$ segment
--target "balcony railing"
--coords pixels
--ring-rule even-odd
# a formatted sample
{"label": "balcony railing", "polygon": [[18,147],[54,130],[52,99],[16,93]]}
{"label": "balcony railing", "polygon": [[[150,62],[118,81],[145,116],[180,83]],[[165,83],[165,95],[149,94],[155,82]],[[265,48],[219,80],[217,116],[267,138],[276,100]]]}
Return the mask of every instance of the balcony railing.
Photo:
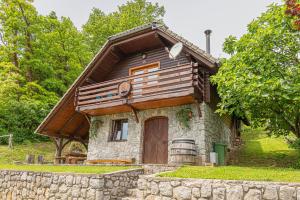
{"label": "balcony railing", "polygon": [[[127,104],[133,105],[139,102],[145,102],[153,100],[167,99],[191,95],[196,93],[201,97],[203,93],[204,83],[202,75],[198,72],[198,68],[188,64],[167,68],[139,75],[134,75],[123,78],[115,79],[91,85],[80,87],[77,90],[75,97],[75,106],[78,111],[93,110],[103,108],[105,108]],[[130,93],[126,98],[119,94],[119,85],[124,82],[130,83],[131,88]]]}

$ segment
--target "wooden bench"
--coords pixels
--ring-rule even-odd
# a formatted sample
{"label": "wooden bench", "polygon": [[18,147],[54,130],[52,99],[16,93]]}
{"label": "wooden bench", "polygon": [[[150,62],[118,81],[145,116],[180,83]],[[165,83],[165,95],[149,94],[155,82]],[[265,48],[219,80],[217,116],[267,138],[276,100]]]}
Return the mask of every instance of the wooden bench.
{"label": "wooden bench", "polygon": [[134,159],[126,160],[127,159],[123,160],[107,159],[100,159],[96,160],[89,160],[88,159],[87,164],[101,164],[105,163],[114,164],[132,164],[134,163]]}

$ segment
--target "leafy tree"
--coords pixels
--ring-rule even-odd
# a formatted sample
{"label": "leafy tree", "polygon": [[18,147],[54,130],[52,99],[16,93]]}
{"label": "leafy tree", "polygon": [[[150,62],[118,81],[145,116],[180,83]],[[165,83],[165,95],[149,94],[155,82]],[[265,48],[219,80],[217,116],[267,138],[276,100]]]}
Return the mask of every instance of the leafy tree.
{"label": "leafy tree", "polygon": [[153,4],[144,0],[134,0],[132,1],[128,1],[126,4],[119,6],[117,11],[112,13],[106,14],[98,8],[93,8],[92,13],[91,13],[87,22],[83,27],[83,32],[86,38],[86,42],[89,46],[91,50],[95,55],[107,39],[111,35],[148,23],[155,21],[162,21],[162,16],[163,18],[165,12],[164,7],[159,6],[157,3]]}
{"label": "leafy tree", "polygon": [[286,0],[286,7],[287,5],[286,14],[293,17],[294,17],[294,24],[295,28],[299,30],[300,32],[300,1],[298,0]]}
{"label": "leafy tree", "polygon": [[300,136],[300,38],[299,30],[294,29],[292,17],[285,15],[286,5],[281,5],[271,4],[267,11],[248,25],[248,32],[239,39],[233,36],[229,36],[224,43],[224,51],[232,56],[228,59],[224,59],[218,73],[213,77],[212,81],[217,84],[218,91],[222,99],[219,111],[237,115],[243,117],[246,113],[254,126],[266,126],[270,133],[282,135],[293,133],[299,138]]}
{"label": "leafy tree", "polygon": [[38,13],[33,4],[33,0],[0,0],[0,135],[13,133],[15,142],[21,142],[25,140],[41,140],[43,138],[32,133],[38,125],[70,85],[78,76],[91,59],[92,55],[96,53],[103,44],[107,37],[118,32],[146,23],[156,20],[160,20],[164,13],[164,8],[154,4],[150,3],[145,0],[138,0],[130,1],[125,4],[120,6],[116,12],[106,14],[98,9],[93,9],[88,22],[83,26],[83,33],[77,29],[69,18],[65,17],[58,18],[54,11],[44,17]]}
{"label": "leafy tree", "polygon": [[91,56],[88,47],[85,43],[83,34],[77,30],[70,19],[63,17],[59,20],[53,12],[46,16],[39,15],[33,5],[31,0],[2,0],[0,3],[0,77],[0,134],[6,134],[9,132],[15,134],[14,141],[21,142],[26,139],[42,139],[33,133],[34,130],[58,100],[58,96],[61,96],[80,73],[88,62]]}

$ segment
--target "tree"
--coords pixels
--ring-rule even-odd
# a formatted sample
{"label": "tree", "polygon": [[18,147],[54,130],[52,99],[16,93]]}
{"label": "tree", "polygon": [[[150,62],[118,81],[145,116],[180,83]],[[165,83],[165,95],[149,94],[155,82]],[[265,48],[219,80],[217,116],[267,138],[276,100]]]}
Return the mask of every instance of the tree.
{"label": "tree", "polygon": [[117,11],[112,13],[106,14],[102,11],[100,9],[94,8],[93,9],[86,24],[83,27],[83,32],[86,38],[86,42],[89,46],[91,50],[95,55],[107,39],[111,35],[148,23],[155,21],[161,22],[165,12],[164,7],[159,6],[157,3],[153,4],[144,0],[134,0],[132,1],[128,1],[126,4],[119,6]]}
{"label": "tree", "polygon": [[62,96],[71,83],[76,79],[90,59],[91,54],[85,42],[83,34],[77,30],[70,19],[65,17],[58,19],[55,13],[51,12],[48,16],[39,15],[35,8],[32,4],[32,0],[1,0],[0,3],[0,100],[0,134],[14,133],[14,140],[20,142],[27,140],[42,139],[33,133],[36,128],[42,120],[48,113],[58,100],[58,96]]}
{"label": "tree", "polygon": [[294,17],[294,24],[295,28],[299,30],[300,32],[300,1],[298,0],[286,0],[286,7],[287,5],[286,14],[293,17]]}
{"label": "tree", "polygon": [[300,39],[300,35],[293,25],[293,18],[285,14],[286,6],[282,5],[271,4],[267,11],[248,25],[248,32],[239,39],[233,36],[229,36],[225,41],[224,46],[224,51],[232,56],[228,59],[223,59],[218,73],[212,79],[213,83],[217,84],[218,91],[222,99],[219,108],[219,112],[224,112],[242,117],[246,114],[251,121],[253,126],[266,126],[270,133],[281,135],[289,134],[291,132],[300,139]]}
{"label": "tree", "polygon": [[149,3],[145,0],[138,0],[130,1],[125,4],[120,6],[116,12],[105,14],[100,9],[93,9],[88,22],[83,27],[83,32],[79,31],[68,17],[64,17],[58,18],[54,11],[44,17],[38,13],[33,4],[33,0],[0,0],[0,135],[9,133],[13,133],[15,142],[21,142],[25,140],[41,140],[41,138],[33,133],[38,125],[68,88],[78,76],[91,59],[92,55],[96,53],[103,44],[107,37],[121,31],[156,20],[160,20],[164,13],[164,9],[156,4]]}

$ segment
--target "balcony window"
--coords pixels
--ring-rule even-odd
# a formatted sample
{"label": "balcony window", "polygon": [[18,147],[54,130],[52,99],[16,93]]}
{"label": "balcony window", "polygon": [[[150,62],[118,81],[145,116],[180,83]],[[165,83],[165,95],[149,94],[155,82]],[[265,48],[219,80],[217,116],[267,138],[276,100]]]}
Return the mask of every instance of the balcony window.
{"label": "balcony window", "polygon": [[110,141],[126,141],[128,137],[128,119],[121,119],[119,120],[113,120],[112,123],[112,132],[110,136]]}

